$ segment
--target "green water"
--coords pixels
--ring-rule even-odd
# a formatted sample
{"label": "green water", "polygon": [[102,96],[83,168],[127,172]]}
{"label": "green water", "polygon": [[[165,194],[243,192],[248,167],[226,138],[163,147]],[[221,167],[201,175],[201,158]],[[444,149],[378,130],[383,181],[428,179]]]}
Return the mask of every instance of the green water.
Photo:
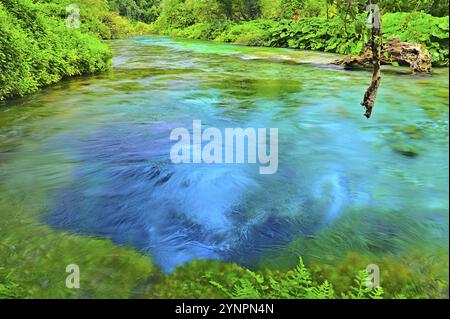
{"label": "green water", "polygon": [[[404,68],[386,68],[372,119],[366,120],[359,104],[370,81],[371,72],[346,70],[327,64],[337,56],[327,54],[267,48],[256,48],[154,37],[110,42],[115,54],[112,71],[101,75],[68,80],[30,96],[4,103],[0,109],[0,251],[2,264],[19,269],[20,276],[31,276],[26,283],[38,292],[51,288],[55,279],[42,280],[35,272],[45,277],[47,272],[56,270],[54,263],[80,263],[89,268],[100,267],[106,276],[133,268],[133,258],[151,258],[158,268],[167,272],[194,259],[216,259],[256,268],[266,266],[282,268],[295,264],[299,254],[312,263],[332,264],[342,260],[352,251],[365,256],[368,263],[387,257],[448,258],[448,104],[449,92],[448,69],[436,69],[431,75],[413,76]],[[190,128],[197,118],[207,127],[267,127],[279,129],[279,171],[273,175],[260,175],[256,165],[174,165],[169,161],[170,131],[177,127]],[[129,249],[120,252],[128,262],[102,262],[117,252],[114,245],[91,242],[91,238],[104,238]],[[138,257],[130,249],[140,252],[145,257]],[[142,274],[151,271],[142,265]]]}

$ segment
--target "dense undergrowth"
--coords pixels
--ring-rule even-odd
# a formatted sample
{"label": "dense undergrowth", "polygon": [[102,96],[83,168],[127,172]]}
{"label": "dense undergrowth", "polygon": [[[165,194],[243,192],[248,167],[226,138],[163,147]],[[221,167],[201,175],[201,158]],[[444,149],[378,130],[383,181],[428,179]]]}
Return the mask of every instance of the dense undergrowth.
{"label": "dense undergrowth", "polygon": [[[108,46],[100,39],[112,39],[135,33],[142,33],[145,28],[145,23],[132,23],[115,12],[109,11],[107,0],[49,0],[36,2],[29,0],[0,0],[0,101],[10,97],[19,96],[34,92],[42,87],[59,81],[64,78],[72,76],[90,74],[108,70],[112,54]],[[66,20],[72,12],[68,9],[70,4],[78,5],[80,21],[79,28],[66,26]]]}

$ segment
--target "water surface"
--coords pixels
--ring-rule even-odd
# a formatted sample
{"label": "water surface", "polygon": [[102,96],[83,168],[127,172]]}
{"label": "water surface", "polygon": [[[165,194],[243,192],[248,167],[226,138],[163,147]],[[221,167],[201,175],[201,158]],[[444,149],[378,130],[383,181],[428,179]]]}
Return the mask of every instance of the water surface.
{"label": "water surface", "polygon": [[[372,76],[367,71],[350,71],[327,64],[337,57],[329,54],[267,48],[253,48],[205,42],[178,40],[161,37],[143,37],[111,42],[115,56],[111,72],[96,76],[69,80],[27,97],[6,103],[0,111],[0,197],[28,206],[35,220],[75,234],[110,238],[116,243],[130,246],[150,256],[163,270],[170,271],[176,266],[197,258],[220,259],[250,266],[270,252],[286,246],[296,238],[311,238],[322,231],[332,229],[349,214],[364,216],[371,227],[352,226],[361,238],[367,237],[367,231],[377,244],[363,246],[366,251],[400,254],[402,249],[432,243],[448,251],[448,69],[437,69],[432,75],[412,76],[403,69],[388,68],[384,75],[373,118],[367,121],[359,104]],[[179,127],[191,128],[194,119],[201,120],[205,127],[279,128],[279,171],[273,175],[259,175],[258,165],[173,165],[169,159],[171,129]],[[37,192],[42,193],[39,206],[29,200]]]}

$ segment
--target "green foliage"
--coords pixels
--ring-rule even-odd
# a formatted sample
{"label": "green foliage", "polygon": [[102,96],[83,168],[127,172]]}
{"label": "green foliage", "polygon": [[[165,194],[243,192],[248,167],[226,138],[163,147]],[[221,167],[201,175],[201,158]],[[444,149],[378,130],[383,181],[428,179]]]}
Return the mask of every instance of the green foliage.
{"label": "green foliage", "polygon": [[299,11],[303,4],[304,0],[281,0],[279,13],[279,17],[289,19],[293,18],[295,15],[299,13]]}
{"label": "green foliage", "polygon": [[[109,9],[108,0],[42,0],[37,2],[30,0],[0,0],[0,100],[34,92],[44,86],[57,82],[66,77],[90,74],[107,70],[110,64],[111,52],[106,44],[102,43],[99,38],[104,39],[113,39],[122,37],[132,34],[142,34],[149,33],[149,26],[142,22],[135,24]],[[80,11],[80,28],[70,28],[66,26],[66,19],[71,13],[67,11],[68,5],[77,5]],[[136,0],[139,10],[139,14],[143,14],[159,3],[140,0]],[[138,18],[146,19],[138,15]]]}
{"label": "green foliage", "polygon": [[449,50],[449,21],[448,17],[439,18],[423,13],[397,13],[393,14],[386,14],[383,18],[383,31],[385,39],[395,37],[408,42],[424,44],[428,49],[432,55],[433,63],[439,65],[448,66],[449,62],[448,58]]}
{"label": "green foliage", "polygon": [[159,15],[160,11],[160,4],[161,0],[109,0],[110,9],[117,12],[122,16],[135,20],[141,21],[146,23],[150,23],[155,21]]}
{"label": "green foliage", "polygon": [[62,20],[66,19],[68,15],[66,8],[70,5],[76,5],[80,11],[80,31],[83,33],[90,33],[94,34],[102,39],[113,39],[123,37],[133,33],[133,26],[128,19],[121,17],[118,12],[112,11],[109,7],[108,0],[43,0],[36,4],[41,13]]}
{"label": "green foliage", "polygon": [[167,298],[171,299],[184,298],[225,298],[228,296],[222,291],[209,283],[212,279],[225,284],[228,290],[229,287],[228,283],[234,282],[239,278],[243,278],[249,275],[244,268],[235,264],[209,260],[196,260],[188,264],[179,266],[170,274],[166,274],[156,282],[152,283],[142,290],[140,297],[145,298]]}
{"label": "green foliage", "polygon": [[[232,282],[222,283],[212,280],[210,282],[213,286],[217,288],[230,298],[235,299],[274,299],[278,298],[287,299],[334,299],[336,296],[332,285],[326,280],[320,284],[313,282],[311,274],[304,264],[302,258],[296,268],[285,273],[268,271],[264,274],[259,274],[246,269],[246,276],[233,278]],[[384,296],[382,288],[371,289],[366,286],[366,282],[368,275],[365,271],[360,271],[355,280],[355,286],[350,288],[349,292],[342,296],[342,298],[363,299],[380,299]],[[233,286],[229,289],[225,286]]]}
{"label": "green foliage", "polygon": [[340,19],[310,18],[308,19],[302,19],[297,22],[287,21],[280,23],[278,27],[273,29],[271,39],[268,46],[287,47],[297,49],[301,49],[327,51],[344,54],[355,54],[359,53],[368,39],[367,31],[362,28],[360,24],[355,23],[346,27]]}
{"label": "green foliage", "polygon": [[365,270],[360,270],[358,274],[354,280],[355,285],[351,287],[350,293],[342,295],[344,298],[355,299],[382,299],[384,293],[383,288],[379,287],[371,288],[366,285],[368,274]]}
{"label": "green foliage", "polygon": [[423,12],[435,16],[441,17],[448,16],[449,0],[381,0],[379,4],[380,8],[382,8],[383,12]]}
{"label": "green foliage", "polygon": [[176,29],[180,29],[185,28],[194,24],[195,23],[195,19],[191,10],[186,4],[183,0],[163,0],[161,4],[161,14],[155,23],[155,29],[162,33],[170,33],[171,30]]}
{"label": "green foliage", "polygon": [[198,23],[214,23],[220,21],[226,20],[226,17],[222,7],[217,1],[213,0],[186,0],[185,4],[188,9],[192,14],[195,22]]}
{"label": "green foliage", "polygon": [[0,100],[14,96],[19,96],[36,91],[40,87],[56,82],[65,77],[93,73],[106,70],[109,66],[111,55],[110,50],[93,35],[65,26],[64,21],[45,14],[40,6],[28,0],[10,1],[3,0],[0,4],[0,32],[2,36],[0,40]]}
{"label": "green foliage", "polygon": [[[358,19],[347,25],[339,18],[332,19],[320,18],[301,19],[297,22],[287,21],[280,23],[278,27],[273,30],[270,46],[279,46],[300,49],[306,49],[326,51],[344,54],[358,54],[367,42],[369,37],[368,29],[363,26],[364,18],[361,14]],[[383,15],[383,33],[385,41],[390,38],[399,38],[403,41],[407,42],[424,44],[431,52],[434,65],[448,65],[448,43],[449,35],[448,18],[439,18],[423,13],[391,13]]]}
{"label": "green foliage", "polygon": [[171,32],[171,36],[186,38],[190,39],[213,40],[217,39],[224,31],[229,29],[232,24],[233,23],[225,21],[226,22],[204,23],[198,23],[188,27],[184,29],[176,29]]}
{"label": "green foliage", "polygon": [[22,289],[21,288],[13,279],[13,270],[7,270],[3,267],[0,267],[0,299],[12,299],[20,297]]}
{"label": "green foliage", "polygon": [[[295,265],[288,256],[301,254],[308,266],[314,278],[320,281],[327,280],[332,283],[337,294],[344,294],[352,284],[356,269],[365,269],[368,264],[377,264],[380,269],[380,281],[385,293],[385,298],[393,298],[402,295],[407,298],[448,298],[448,247],[441,247],[441,243],[429,241],[430,235],[435,232],[446,232],[445,226],[436,224],[424,224],[415,220],[404,222],[413,212],[387,212],[376,210],[376,213],[366,210],[364,215],[357,211],[349,212],[347,216],[341,218],[332,228],[321,231],[312,238],[297,238],[288,245],[265,256],[261,261],[259,268],[289,269]],[[391,228],[384,225],[399,225],[401,219],[404,226]],[[414,134],[408,129],[408,134]]]}
{"label": "green foliage", "polygon": [[327,9],[331,9],[331,0],[277,0],[272,3],[271,7],[270,14],[267,14],[268,10],[268,5],[262,0],[261,2],[263,5],[263,16],[269,18],[278,20],[283,19],[291,19],[295,20],[306,17],[311,17],[326,16],[327,12]]}
{"label": "green foliage", "polygon": [[275,20],[279,18],[280,16],[280,10],[281,2],[284,0],[260,0],[260,2],[261,18],[266,19],[270,19]]}
{"label": "green foliage", "polygon": [[276,26],[276,22],[269,20],[255,20],[240,24],[234,25],[229,29],[222,33],[217,39],[219,41],[227,42],[245,45],[256,46],[265,46],[271,38],[272,29]]}
{"label": "green foliage", "polygon": [[259,0],[170,0],[163,0],[160,7],[161,13],[155,24],[155,32],[170,34],[175,29],[180,29],[185,28],[197,23],[220,24],[220,22],[229,21],[236,22],[253,20],[261,17],[261,6]]}
{"label": "green foliage", "polygon": [[[359,14],[353,18],[337,16],[330,18],[326,16],[303,18],[297,21],[285,20],[276,21],[267,19],[261,19],[238,23],[233,23],[229,20],[223,20],[223,16],[215,22],[194,22],[206,20],[199,13],[198,18],[183,16],[183,25],[178,25],[172,21],[166,29],[161,29],[161,24],[155,26],[157,32],[195,39],[203,39],[214,40],[245,45],[258,46],[286,47],[295,49],[324,51],[342,54],[359,54],[370,37],[370,30],[365,25],[366,14]],[[423,44],[427,47],[432,55],[434,65],[441,66],[448,66],[449,25],[448,18],[439,18],[423,13],[388,13],[383,16],[383,28],[384,40],[396,37],[406,42]],[[191,0],[183,3],[184,9],[189,4]],[[174,17],[174,21],[181,21]]]}
{"label": "green foliage", "polygon": [[259,0],[225,0],[225,2],[231,3],[231,9],[233,13],[233,19],[236,21],[247,21],[256,19],[260,17],[261,10],[261,6]]}
{"label": "green foliage", "polygon": [[266,269],[256,272],[250,270],[234,264],[224,263],[217,261],[194,261],[189,264],[177,267],[172,274],[167,274],[140,292],[140,297],[151,298],[220,298],[243,299],[327,299],[342,298],[373,299],[382,298],[384,293],[381,288],[371,289],[366,287],[367,272],[359,272],[353,284],[348,285],[344,294],[336,294],[332,284],[326,280],[320,283],[316,282],[310,272],[305,266],[301,257],[298,264],[294,269],[283,272]]}
{"label": "green foliage", "polygon": [[327,5],[326,7],[327,0],[318,1],[316,0],[304,0],[301,7],[300,12],[300,16],[303,17],[313,17],[326,16],[326,11]]}

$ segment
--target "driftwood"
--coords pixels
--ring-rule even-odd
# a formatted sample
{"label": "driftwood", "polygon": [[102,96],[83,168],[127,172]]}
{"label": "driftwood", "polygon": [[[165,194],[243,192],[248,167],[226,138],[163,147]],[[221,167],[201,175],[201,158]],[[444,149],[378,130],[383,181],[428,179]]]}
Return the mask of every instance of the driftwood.
{"label": "driftwood", "polygon": [[[403,65],[409,65],[413,73],[430,72],[431,70],[431,56],[427,49],[422,45],[403,42],[396,38],[390,38],[387,43],[383,45],[381,52],[381,64],[390,64],[397,63]],[[357,56],[353,56],[345,57],[335,62],[336,64],[348,67],[356,66],[357,65],[367,67],[372,67],[372,61],[373,57],[371,45],[367,45],[363,50],[361,54]]]}
{"label": "driftwood", "polygon": [[381,83],[381,64],[393,64],[394,62],[400,64],[409,64],[413,72],[430,72],[431,68],[431,55],[424,46],[402,42],[395,38],[389,39],[387,43],[383,46],[382,31],[382,20],[379,7],[371,2],[367,9],[369,11],[368,16],[371,20],[370,29],[371,27],[371,38],[369,42],[358,56],[352,56],[344,58],[334,63],[345,66],[352,66],[356,64],[364,66],[371,65],[373,68],[372,81],[364,96],[364,98],[361,104],[365,109],[365,116],[370,119],[374,107],[378,89]]}
{"label": "driftwood", "polygon": [[334,62],[337,64],[347,67],[352,67],[356,65],[367,67],[373,67],[372,81],[364,96],[364,100],[361,104],[365,109],[365,115],[368,119],[371,117],[378,89],[381,82],[381,64],[391,64],[396,63],[409,65],[413,73],[420,72],[431,72],[431,56],[427,49],[422,45],[414,44],[403,42],[396,38],[389,39],[387,43],[382,45],[381,18],[379,28],[372,28],[372,36],[370,41],[358,56],[350,56]]}
{"label": "driftwood", "polygon": [[372,112],[374,106],[377,93],[379,87],[381,82],[381,65],[382,45],[381,16],[373,14],[372,17],[372,29],[370,45],[369,47],[371,51],[372,55],[373,72],[371,84],[365,93],[364,98],[361,104],[365,109],[365,114],[366,118],[371,118]]}

